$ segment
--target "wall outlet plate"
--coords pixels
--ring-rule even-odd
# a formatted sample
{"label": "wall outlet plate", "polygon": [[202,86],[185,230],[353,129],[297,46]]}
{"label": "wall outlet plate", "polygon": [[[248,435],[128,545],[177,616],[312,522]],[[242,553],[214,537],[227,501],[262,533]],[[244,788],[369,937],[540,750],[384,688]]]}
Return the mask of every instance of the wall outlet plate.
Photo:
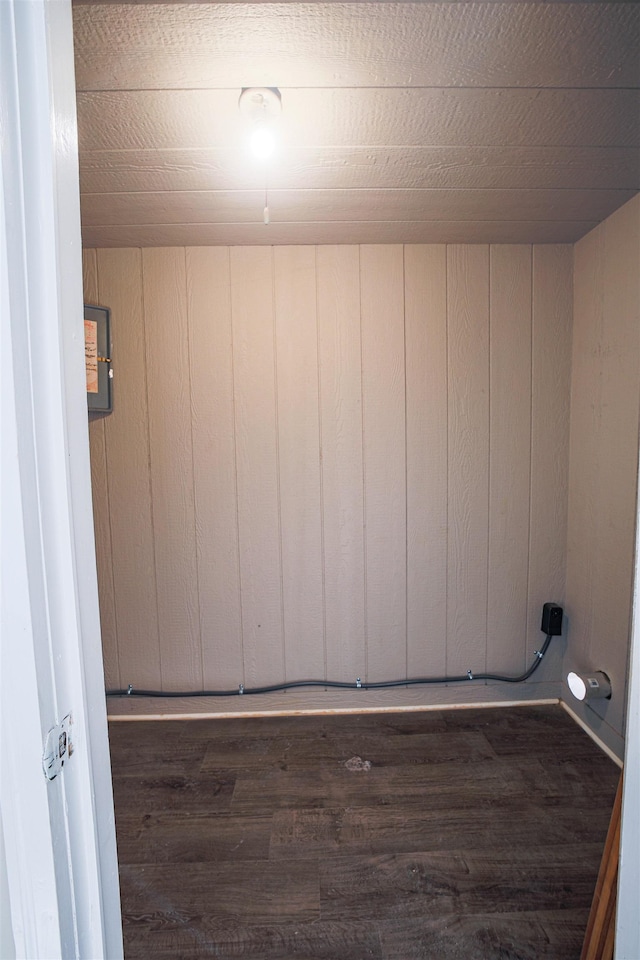
{"label": "wall outlet plate", "polygon": [[541,630],[548,636],[559,636],[562,632],[562,628],[563,608],[556,604],[551,602],[546,602],[543,607]]}

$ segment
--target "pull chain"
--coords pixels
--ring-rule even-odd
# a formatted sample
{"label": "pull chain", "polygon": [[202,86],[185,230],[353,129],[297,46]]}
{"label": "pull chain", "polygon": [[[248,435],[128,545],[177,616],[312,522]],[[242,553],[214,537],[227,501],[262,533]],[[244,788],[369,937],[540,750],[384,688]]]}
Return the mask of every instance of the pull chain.
{"label": "pull chain", "polygon": [[265,179],[265,194],[264,201],[263,220],[265,225],[270,225],[270,216],[268,202],[268,191],[267,182]]}

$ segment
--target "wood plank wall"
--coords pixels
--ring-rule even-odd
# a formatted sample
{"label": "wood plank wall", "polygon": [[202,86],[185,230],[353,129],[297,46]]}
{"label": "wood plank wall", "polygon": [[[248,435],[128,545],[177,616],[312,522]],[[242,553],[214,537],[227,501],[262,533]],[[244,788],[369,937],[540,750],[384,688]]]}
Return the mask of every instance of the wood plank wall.
{"label": "wood plank wall", "polygon": [[611,701],[592,701],[587,709],[567,694],[568,703],[620,754],[623,742],[631,615],[637,480],[640,380],[640,196],[636,196],[575,245],[574,295],[575,299],[571,419],[570,506],[568,532],[567,585],[568,632],[565,676],[567,670],[603,670],[611,677],[612,693]]}
{"label": "wood plank wall", "polygon": [[234,688],[309,677],[370,680],[483,670],[522,671],[538,643],[541,604],[564,600],[572,298],[571,246],[374,246],[103,249],[85,251],[85,299],[112,308],[115,412],[90,424],[98,564],[107,685],[183,689]]}

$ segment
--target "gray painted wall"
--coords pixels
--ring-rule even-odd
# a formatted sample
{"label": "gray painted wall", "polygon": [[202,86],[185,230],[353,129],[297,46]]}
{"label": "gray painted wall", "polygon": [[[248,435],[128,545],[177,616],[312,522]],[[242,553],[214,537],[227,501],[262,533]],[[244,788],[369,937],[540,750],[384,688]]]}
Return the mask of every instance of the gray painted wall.
{"label": "gray painted wall", "polygon": [[[92,472],[105,665],[108,685],[173,689],[232,688],[312,677],[354,681],[491,671],[520,673],[541,641],[540,614],[543,601],[564,602],[572,300],[572,248],[567,245],[376,246],[155,248],[85,250],[85,297],[113,309],[114,414],[91,424]],[[562,645],[556,643],[534,681],[560,680]],[[421,688],[422,703],[433,702],[429,689]]]}
{"label": "gray painted wall", "polygon": [[640,196],[636,196],[576,244],[574,252],[574,299],[567,572],[565,677],[568,670],[602,670],[611,676],[612,700],[580,704],[564,685],[562,695],[581,718],[622,757],[630,629],[635,528],[640,386]]}

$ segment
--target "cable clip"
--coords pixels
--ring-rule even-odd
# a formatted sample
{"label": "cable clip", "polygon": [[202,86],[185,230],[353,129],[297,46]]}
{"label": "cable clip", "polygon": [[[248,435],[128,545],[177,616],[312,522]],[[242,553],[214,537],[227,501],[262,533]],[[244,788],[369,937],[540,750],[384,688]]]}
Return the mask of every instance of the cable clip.
{"label": "cable clip", "polygon": [[238,691],[239,695],[243,695],[244,693],[244,687],[243,683],[240,683],[239,685],[239,689]]}
{"label": "cable clip", "polygon": [[471,669],[470,668],[467,672],[467,677],[469,680],[473,680],[473,674]]}
{"label": "cable clip", "polygon": [[133,685],[129,683],[127,691],[127,695],[131,695],[133,691]]}
{"label": "cable clip", "polygon": [[358,677],[356,679],[356,688],[359,689],[362,687],[361,679],[362,678]]}
{"label": "cable clip", "polygon": [[534,652],[534,656],[535,656],[540,660],[542,660],[544,655],[543,652],[536,650]]}

